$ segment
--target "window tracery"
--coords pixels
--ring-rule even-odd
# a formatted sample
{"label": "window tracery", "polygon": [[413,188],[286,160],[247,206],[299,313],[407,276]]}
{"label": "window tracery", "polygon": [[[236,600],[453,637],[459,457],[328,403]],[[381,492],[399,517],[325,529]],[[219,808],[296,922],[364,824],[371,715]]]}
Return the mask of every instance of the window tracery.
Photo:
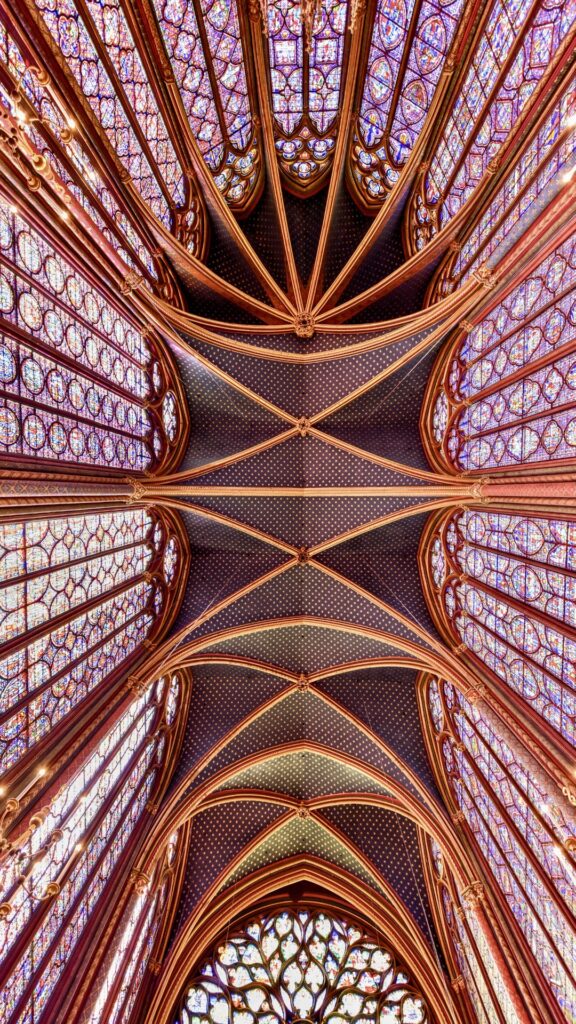
{"label": "window tracery", "polygon": [[574,889],[575,863],[565,844],[572,834],[572,823],[566,821],[560,806],[549,804],[520,744],[511,744],[480,705],[472,705],[451,683],[433,680],[429,683],[428,700],[445,774],[450,791],[491,871],[558,1004],[568,1020],[572,1020],[576,1009],[576,937]]}
{"label": "window tracery", "polygon": [[445,923],[451,949],[466,987],[466,991],[472,1003],[478,1024],[516,1024],[519,1015],[507,992],[493,956],[479,927],[475,911],[459,894],[453,877],[436,842],[429,840],[429,853],[433,868],[433,881],[438,897],[436,903],[441,917]]}
{"label": "window tracery", "polygon": [[54,795],[34,825],[9,847],[8,855],[0,869],[0,963],[6,960],[12,948],[19,949],[24,935],[27,941],[5,986],[0,1018],[6,1024],[33,1024],[50,1019],[49,1006],[75,948],[91,922],[114,879],[144,811],[161,778],[169,737],[166,732],[164,708],[166,686],[150,684],[143,695],[121,710],[113,724],[102,729],[87,752],[82,754],[74,772]]}
{"label": "window tracery", "polygon": [[572,518],[517,515],[492,510],[472,509],[444,517],[434,529],[427,542],[427,556],[434,587],[430,589],[429,600],[441,609],[440,617],[457,643],[464,642],[470,653],[524,700],[528,707],[573,746],[576,742],[576,679],[574,672],[576,649],[572,636],[576,593],[576,565],[573,558],[576,523]]}
{"label": "window tracery", "polygon": [[360,109],[353,136],[351,155],[352,175],[363,201],[368,204],[381,204],[398,179],[422,129],[458,28],[459,20],[464,11],[464,0],[396,0],[392,3],[379,0],[376,12]]}
{"label": "window tracery", "polygon": [[424,999],[402,965],[398,964],[392,952],[369,938],[360,928],[322,912],[287,910],[276,915],[252,921],[236,935],[226,940],[205,964],[186,992],[178,1014],[179,1024],[205,1024],[215,1020],[227,1024],[239,1024],[248,1017],[264,1024],[286,1021],[353,1022],[379,1020],[381,1024],[426,1024],[430,1019]]}
{"label": "window tracery", "polygon": [[[443,378],[429,399],[432,404],[431,421],[434,450],[439,460],[459,470],[487,470],[508,469],[520,464],[573,460],[576,454],[576,364],[573,349],[576,336],[576,235],[572,234],[551,252],[477,324],[473,325],[467,337],[457,339],[447,359]],[[557,350],[569,353],[554,359]],[[537,368],[530,368],[538,359]]]}
{"label": "window tracery", "polygon": [[413,196],[410,214],[412,248],[419,251],[461,209],[485,175],[501,157],[513,128],[518,125],[565,40],[573,31],[576,14],[560,0],[533,4],[526,0],[511,4],[501,0],[497,0],[491,6],[480,36],[459,87],[452,111],[447,118],[429,166]]}
{"label": "window tracery", "polygon": [[0,194],[0,453],[5,459],[48,460],[98,466],[114,470],[145,471],[168,461],[181,439],[183,424],[166,368],[161,372],[156,346],[106,299],[76,267],[56,250],[9,200]]}
{"label": "window tracery", "polygon": [[[176,585],[176,571],[183,557],[170,520],[140,509],[39,518],[0,524],[0,679],[3,695],[0,719],[0,776],[10,772],[87,698],[105,688],[112,676],[124,670],[164,617],[163,612]],[[177,680],[166,698],[167,725],[172,726],[179,701]]]}
{"label": "window tracery", "polygon": [[79,137],[72,118],[66,118],[38,67],[34,65],[32,55],[16,36],[17,28],[7,21],[0,25],[0,98],[6,113],[10,111],[25,141],[21,143],[22,150],[29,150],[34,165],[34,156],[45,158],[53,173],[84,210],[109,244],[132,270],[143,275],[145,283],[158,280],[158,271],[150,242],[143,237],[141,225],[135,225],[120,205]]}
{"label": "window tracery", "polygon": [[576,164],[576,79],[573,75],[538,130],[498,189],[494,197],[456,252],[451,254],[440,274],[435,291],[440,298],[450,293],[498,252],[504,252],[516,227],[523,218],[532,215],[536,208],[536,201],[551,187],[558,188],[565,183],[565,176],[571,174]]}
{"label": "window tracery", "polygon": [[268,4],[268,38],[272,101],[275,122],[276,148],[281,167],[288,182],[301,188],[318,187],[329,169],[335,146],[346,43],[350,13],[348,0],[322,0],[315,13],[312,36],[308,38],[300,0],[274,0]]}
{"label": "window tracery", "polygon": [[[83,15],[73,0],[56,5],[50,0],[34,0],[48,29],[111,144],[140,193],[158,219],[170,230],[172,221],[170,204],[183,205],[185,195],[183,175],[171,141],[137,53],[132,35],[117,0],[101,8],[99,4],[88,5]],[[136,106],[134,86],[139,78],[139,97]],[[106,57],[94,40],[105,47]],[[137,120],[132,121],[131,109]]]}
{"label": "window tracery", "polygon": [[239,10],[235,0],[153,0],[154,8],[166,50],[191,130],[219,189],[231,206],[239,209],[245,206],[255,192],[261,172],[261,159],[249,92]]}
{"label": "window tracery", "polygon": [[129,1019],[143,988],[145,972],[148,967],[153,968],[152,954],[156,946],[160,923],[168,908],[174,886],[174,875],[177,858],[185,853],[182,836],[176,831],[170,838],[165,850],[155,865],[147,884],[142,880],[141,890],[135,894],[125,911],[118,929],[119,939],[112,948],[95,985],[96,996],[81,1018],[82,1024],[122,1024]]}

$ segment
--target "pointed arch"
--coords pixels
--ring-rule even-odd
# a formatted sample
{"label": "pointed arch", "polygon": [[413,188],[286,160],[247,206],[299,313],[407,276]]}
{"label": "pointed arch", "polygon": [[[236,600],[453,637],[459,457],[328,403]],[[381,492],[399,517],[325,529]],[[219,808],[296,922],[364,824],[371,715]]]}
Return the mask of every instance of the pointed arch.
{"label": "pointed arch", "polygon": [[70,251],[44,233],[30,210],[23,210],[6,189],[0,193],[0,387],[2,415],[0,422],[0,456],[6,465],[81,464],[114,472],[142,473],[175,465],[187,441],[189,417],[171,359],[158,338],[97,284]]}
{"label": "pointed arch", "polygon": [[454,42],[461,34],[464,22],[471,23],[463,0],[430,3],[419,0],[377,0],[375,8],[365,73],[361,78],[362,89],[350,139],[349,174],[356,198],[367,211],[377,210],[400,179],[403,169],[417,142],[432,109],[445,89],[454,68],[454,61],[449,56]]}
{"label": "pointed arch", "polygon": [[432,465],[456,472],[500,472],[539,463],[574,464],[576,457],[575,347],[576,343],[576,233],[572,222],[505,293],[482,314],[462,323],[450,343],[442,351],[433,370],[422,410],[421,435]]}
{"label": "pointed arch", "polygon": [[246,44],[248,29],[245,12],[236,0],[220,6],[215,0],[193,0],[172,4],[162,0],[142,0],[141,6],[149,25],[154,24],[168,84],[174,81],[189,131],[195,140],[219,190],[234,211],[247,212],[258,198],[263,182],[263,172],[260,135]]}
{"label": "pointed arch", "polygon": [[305,858],[295,857],[261,869],[235,883],[214,899],[209,907],[199,907],[180,933],[161,974],[151,1003],[150,1012],[160,1024],[167,1024],[174,994],[180,991],[190,974],[190,966],[200,960],[209,945],[217,940],[222,930],[222,921],[237,921],[239,916],[254,912],[260,906],[278,906],[285,896],[287,886],[301,884],[315,887],[322,905],[336,907],[356,920],[362,920],[388,938],[401,958],[412,964],[418,964],[417,978],[440,1023],[447,1024],[460,1019],[448,989],[428,946],[412,923],[403,917],[384,900],[375,903],[373,890],[355,876],[313,856]]}
{"label": "pointed arch", "polygon": [[172,515],[137,507],[112,511],[94,510],[8,521],[0,523],[0,593],[3,599],[0,620],[0,676],[4,690],[0,720],[0,773],[5,791],[11,792],[15,780],[23,776],[36,785],[85,725],[88,710],[101,707],[118,693],[118,687],[149,646],[159,642],[171,625],[182,598],[183,580],[179,573],[188,571],[189,551],[180,521]]}
{"label": "pointed arch", "polygon": [[576,739],[576,682],[574,678],[574,639],[572,590],[576,586],[571,552],[576,520],[571,516],[539,515],[473,507],[433,518],[423,538],[420,556],[421,577],[428,605],[441,630],[453,646],[462,646],[471,660],[487,671],[498,685],[517,697],[523,713],[533,720],[535,730],[545,735],[557,746],[573,749]]}

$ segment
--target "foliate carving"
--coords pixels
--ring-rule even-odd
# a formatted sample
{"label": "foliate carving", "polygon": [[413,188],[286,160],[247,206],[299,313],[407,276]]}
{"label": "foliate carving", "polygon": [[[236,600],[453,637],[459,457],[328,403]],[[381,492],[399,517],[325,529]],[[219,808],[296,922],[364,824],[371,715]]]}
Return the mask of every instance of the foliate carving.
{"label": "foliate carving", "polygon": [[482,683],[477,683],[463,693],[464,698],[472,704],[475,705],[485,698],[488,691],[486,685]]}
{"label": "foliate carving", "polygon": [[455,825],[460,825],[466,821],[466,817],[463,811],[458,811],[451,816],[452,820]]}
{"label": "foliate carving", "polygon": [[310,818],[311,814],[310,810],[305,801],[301,801],[297,811],[297,816],[301,819],[305,819]]}
{"label": "foliate carving", "polygon": [[471,321],[464,319],[457,325],[463,330],[469,333],[473,329],[475,325]]}
{"label": "foliate carving", "polygon": [[267,21],[265,8],[263,0],[248,0],[248,17],[253,22],[258,22],[262,16],[263,23],[265,31],[267,30]]}
{"label": "foliate carving", "polygon": [[298,549],[298,553],[297,558],[298,564],[304,565],[308,563],[310,559],[309,549],[303,546]]}
{"label": "foliate carving", "polygon": [[314,336],[315,330],[315,322],[313,316],[307,313],[298,313],[295,318],[294,325],[294,330],[298,338],[310,338]]}
{"label": "foliate carving", "polygon": [[485,890],[483,884],[478,881],[474,881],[460,893],[463,904],[470,909],[476,909],[485,899]]}
{"label": "foliate carving", "polygon": [[484,289],[489,290],[493,289],[497,283],[497,279],[493,274],[489,267],[484,263],[479,269],[474,271],[472,275],[475,279]]}
{"label": "foliate carving", "polygon": [[147,688],[147,684],[142,680],[135,676],[129,676],[127,682],[127,686],[129,690],[133,692],[135,696],[139,697],[143,695]]}
{"label": "foliate carving", "polygon": [[450,985],[453,990],[457,992],[461,992],[465,991],[466,987],[464,979],[462,975],[459,975],[450,982]]}
{"label": "foliate carving", "polygon": [[311,426],[310,420],[303,417],[298,420],[297,424],[297,428],[300,436],[304,437],[308,436]]}
{"label": "foliate carving", "polygon": [[349,29],[352,34],[357,29],[360,19],[364,16],[366,9],[366,0],[352,0],[351,7]]}
{"label": "foliate carving", "polygon": [[304,692],[309,691],[310,687],[310,682],[309,678],[305,673],[301,673],[298,680],[297,687],[299,691]]}
{"label": "foliate carving", "polygon": [[143,284],[143,277],[135,271],[131,270],[125,277],[123,283],[122,281],[121,290],[122,294],[126,295],[130,294]]}
{"label": "foliate carving", "polygon": [[150,877],[143,872],[137,869],[132,869],[130,876],[130,882],[133,886],[137,894],[140,895],[146,893],[150,884]]}
{"label": "foliate carving", "polygon": [[148,968],[152,974],[157,975],[159,974],[162,966],[161,962],[155,959],[151,958],[148,962]]}

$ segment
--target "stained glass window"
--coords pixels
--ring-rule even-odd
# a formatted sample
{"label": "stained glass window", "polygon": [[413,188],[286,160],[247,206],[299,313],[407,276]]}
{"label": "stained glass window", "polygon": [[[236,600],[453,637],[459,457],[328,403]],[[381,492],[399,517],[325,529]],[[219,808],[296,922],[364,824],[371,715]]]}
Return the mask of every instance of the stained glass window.
{"label": "stained glass window", "polygon": [[540,1],[535,4],[525,0],[510,3],[505,0],[495,0],[458,91],[453,107],[446,121],[421,189],[415,193],[413,243],[418,250],[456,214],[500,155],[514,126],[517,126],[540,82],[549,71],[556,55],[574,26],[576,11],[561,0]]}
{"label": "stained glass window", "polygon": [[281,167],[289,180],[296,181],[302,186],[319,183],[328,169],[335,145],[349,5],[347,0],[322,0],[314,19],[312,36],[309,40],[304,26],[301,0],[272,0],[268,5],[269,54],[277,152]]}
{"label": "stained glass window", "polygon": [[130,268],[142,274],[145,280],[157,278],[155,263],[148,243],[142,237],[141,226],[136,227],[122,209],[80,140],[72,117],[66,118],[52,97],[46,83],[34,65],[32,57],[26,58],[25,52],[11,33],[7,25],[0,24],[0,101],[13,116],[30,143],[48,163],[54,173],[84,210],[111,246]]}
{"label": "stained glass window", "polygon": [[[438,891],[438,907],[446,925],[452,949],[460,972],[475,1011],[478,1024],[517,1024],[518,1014],[505,988],[495,960],[478,925],[475,911],[458,894],[454,880],[437,845],[431,839],[430,848],[434,881]],[[432,690],[429,698],[432,702]]]}
{"label": "stained glass window", "polygon": [[248,1018],[262,1023],[312,1019],[321,1022],[379,1022],[383,1024],[426,1024],[430,1018],[425,1002],[404,966],[398,963],[392,952],[366,935],[361,928],[324,913],[308,911],[286,912],[252,921],[235,935],[230,936],[215,952],[188,987],[178,1015],[179,1024],[205,1024],[220,1019],[239,1024]]}
{"label": "stained glass window", "polygon": [[[51,0],[36,0],[36,4],[53,38],[112,146],[143,198],[157,217],[170,229],[172,225],[171,202],[182,207],[185,199],[185,186],[182,170],[119,0],[88,1],[84,17],[72,0],[55,3]],[[101,49],[97,48],[92,36],[99,38]]]}
{"label": "stained glass window", "polygon": [[91,1001],[92,1005],[83,1015],[81,1024],[124,1024],[129,1020],[143,984],[144,975],[156,942],[160,923],[169,901],[175,863],[181,843],[178,833],[173,833],[164,852],[153,870],[151,879],[147,887],[133,896],[123,916],[111,947],[109,956],[94,987],[96,995]]}
{"label": "stained glass window", "polygon": [[[8,199],[0,195],[0,458],[48,460],[139,472],[150,469],[168,455],[179,435],[180,423],[176,400],[162,374],[154,374],[155,356],[153,346],[136,326],[124,316],[70,262],[56,251]],[[155,413],[154,406],[165,402],[161,413]]]}
{"label": "stained glass window", "polygon": [[434,535],[430,549],[431,570],[443,613],[459,642],[464,642],[472,654],[526,701],[531,710],[556,730],[572,745],[576,745],[576,647],[572,634],[576,617],[576,519],[519,515],[478,509],[459,512],[444,519]]}
{"label": "stained glass window", "polygon": [[[10,770],[88,697],[106,686],[111,675],[124,669],[151,631],[163,607],[166,590],[172,589],[181,552],[169,525],[141,509],[71,515],[0,523],[0,682],[2,689],[2,709],[0,715],[0,776]],[[166,703],[170,726],[174,721],[179,701],[178,680],[173,681]],[[169,573],[165,557],[170,550]]]}
{"label": "stained glass window", "polygon": [[445,772],[453,795],[511,911],[567,1020],[572,1021],[576,1013],[576,930],[574,926],[576,863],[564,844],[572,833],[572,821],[566,821],[559,803],[550,804],[529,756],[518,742],[500,726],[497,719],[480,705],[472,705],[452,684],[433,682],[436,724],[441,714],[441,749]]}
{"label": "stained glass window", "polygon": [[236,0],[154,0],[154,7],[166,49],[192,132],[220,190],[232,206],[243,206],[253,193],[259,178],[260,158],[248,88],[239,9]]}
{"label": "stained glass window", "polygon": [[517,226],[523,218],[531,220],[537,208],[536,201],[545,193],[550,198],[564,185],[566,176],[571,174],[576,163],[576,79],[572,78],[546,117],[542,125],[503,182],[485,211],[462,243],[457,253],[451,254],[441,276],[438,289],[440,296],[446,295],[484,263],[490,264],[495,252],[498,258],[503,255],[516,236]]}
{"label": "stained glass window", "polygon": [[51,798],[36,827],[25,834],[0,869],[0,886],[3,914],[0,918],[0,962],[5,959],[26,925],[33,930],[30,940],[4,987],[1,1020],[28,1024],[53,1019],[48,1006],[59,985],[71,982],[65,972],[76,947],[95,915],[102,911],[102,900],[115,876],[115,869],[153,791],[165,753],[166,737],[161,725],[164,719],[162,690],[150,685],[146,693],[124,708],[113,723],[104,727],[67,781]]}
{"label": "stained glass window", "polygon": [[457,29],[458,21],[464,9],[464,0],[379,0],[373,28],[364,89],[352,144],[352,171],[360,193],[367,202],[382,202],[396,181],[422,129]]}
{"label": "stained glass window", "polygon": [[[506,469],[522,464],[572,460],[576,457],[576,354],[554,358],[555,350],[573,347],[576,337],[576,237],[574,233],[545,257],[535,269],[486,315],[454,349],[435,400],[433,432],[441,457],[460,470],[489,470]],[[537,359],[538,369],[530,369]]]}

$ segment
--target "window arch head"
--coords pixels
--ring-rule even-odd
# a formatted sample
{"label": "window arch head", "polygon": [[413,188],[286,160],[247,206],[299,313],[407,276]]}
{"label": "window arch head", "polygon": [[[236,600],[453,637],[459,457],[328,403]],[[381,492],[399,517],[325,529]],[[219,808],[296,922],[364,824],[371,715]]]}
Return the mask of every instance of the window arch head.
{"label": "window arch head", "polygon": [[[576,337],[576,232],[556,244],[513,288],[472,324],[464,323],[439,358],[432,375],[423,408],[422,435],[431,462],[443,470],[475,472],[513,471],[522,465],[540,465],[552,461],[563,464],[576,461],[576,355],[573,350]],[[557,351],[569,352],[557,358]]]}
{"label": "window arch head", "polygon": [[462,15],[467,12],[463,0],[446,0],[418,5],[411,0],[379,0],[375,13],[362,95],[351,138],[350,169],[357,196],[365,207],[374,209],[381,205],[398,180],[424,126],[437,89],[440,85],[446,60],[455,38]]}
{"label": "window arch head", "polygon": [[[188,567],[188,546],[180,519],[170,513],[136,507],[113,511],[89,510],[0,524],[0,583],[4,604],[0,616],[0,681],[3,687],[3,703],[0,713],[0,774],[5,782],[33,758],[41,758],[54,738],[73,728],[89,702],[109,698],[143,652],[144,645],[157,643],[166,633],[179,607]],[[178,676],[170,679],[166,707],[166,725],[171,728],[183,699]]]}
{"label": "window arch head", "polygon": [[521,701],[537,729],[558,734],[570,747],[576,746],[576,689],[574,679],[573,601],[576,585],[574,557],[575,518],[515,514],[495,509],[473,508],[441,515],[432,521],[423,536],[420,557],[422,584],[433,617],[452,648],[461,646],[480,669],[487,669],[496,685],[504,686]]}
{"label": "window arch head", "polygon": [[431,1017],[424,998],[408,971],[389,948],[369,935],[363,928],[329,912],[309,909],[286,909],[275,913],[252,918],[215,948],[198,973],[188,984],[175,1016],[179,1024],[240,1024],[249,1020],[255,1024],[281,1024],[285,1022],[309,1022],[315,1024],[429,1024]]}
{"label": "window arch head", "polygon": [[316,191],[325,181],[333,158],[339,121],[345,52],[349,48],[351,4],[348,0],[320,0],[312,15],[312,26],[304,4],[297,0],[270,0],[267,10],[268,53],[276,151],[282,172],[289,187],[300,195]]}

